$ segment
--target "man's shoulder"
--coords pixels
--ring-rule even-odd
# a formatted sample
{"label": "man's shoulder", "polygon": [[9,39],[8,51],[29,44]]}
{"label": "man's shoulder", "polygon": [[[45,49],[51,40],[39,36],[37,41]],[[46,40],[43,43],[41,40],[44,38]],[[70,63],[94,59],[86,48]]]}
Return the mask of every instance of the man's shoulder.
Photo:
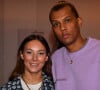
{"label": "man's shoulder", "polygon": [[100,39],[92,38],[90,36],[89,40],[91,45],[95,45],[100,47]]}
{"label": "man's shoulder", "polygon": [[94,41],[100,43],[100,39],[95,38],[91,37],[87,38],[91,41]]}

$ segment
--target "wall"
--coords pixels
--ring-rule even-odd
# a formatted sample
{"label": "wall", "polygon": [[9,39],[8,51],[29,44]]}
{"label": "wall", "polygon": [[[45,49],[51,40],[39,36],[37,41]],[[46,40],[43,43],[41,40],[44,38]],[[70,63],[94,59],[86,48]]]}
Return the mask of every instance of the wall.
{"label": "wall", "polygon": [[87,1],[85,0],[75,0],[76,2],[75,3],[77,7],[78,11],[79,9],[80,15],[81,16],[83,20],[83,24],[82,31],[80,32],[82,32],[84,36],[89,37],[87,36],[92,36],[92,37],[100,39],[100,22],[99,24],[100,18],[100,11],[99,13],[100,7],[100,0],[90,0],[92,1],[88,0]]}
{"label": "wall", "polygon": [[0,84],[4,83],[3,82],[3,70],[4,72],[3,67],[3,0],[0,0],[0,74],[1,72],[0,77]]}
{"label": "wall", "polygon": [[[26,34],[27,32],[30,33],[32,29],[33,31],[35,28],[33,27],[36,27],[36,19],[35,21],[36,15],[36,4],[35,0],[27,0],[29,1],[25,0],[5,0],[4,7],[4,76],[3,76],[4,78],[4,82],[6,82],[9,76],[15,65],[16,61],[16,54],[18,47],[18,42],[20,41],[18,41],[20,38],[22,34],[23,36],[24,32]],[[21,35],[19,34],[21,33]]]}
{"label": "wall", "polygon": [[[39,32],[44,32],[44,34],[43,34],[49,42],[49,34],[51,31],[51,27],[48,16],[49,12],[50,9],[52,5],[56,0],[0,0],[0,37],[0,49],[1,47],[0,54],[0,66],[4,68],[2,70],[0,67],[0,80],[4,83],[6,82],[9,76],[15,65],[16,61],[16,53],[19,45],[23,38],[27,35],[37,30]],[[100,5],[99,7],[100,0],[91,0],[91,3],[90,0],[70,0],[68,1],[72,1],[77,7],[80,13],[80,17],[81,15],[83,19],[83,23],[82,32],[84,36],[88,36],[90,35],[99,39],[100,39],[100,27],[99,23],[100,19],[100,11],[99,13]],[[4,5],[3,7],[3,2],[1,1],[4,1]],[[49,44],[50,46],[50,41]]]}

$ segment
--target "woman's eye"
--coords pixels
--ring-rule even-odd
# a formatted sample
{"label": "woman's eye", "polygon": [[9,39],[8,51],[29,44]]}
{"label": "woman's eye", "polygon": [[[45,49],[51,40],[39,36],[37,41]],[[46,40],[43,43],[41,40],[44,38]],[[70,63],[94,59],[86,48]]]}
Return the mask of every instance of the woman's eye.
{"label": "woman's eye", "polygon": [[41,56],[39,57],[44,56],[46,55],[46,52],[38,52],[38,56]]}
{"label": "woman's eye", "polygon": [[26,51],[27,54],[32,54],[32,52],[30,51]]}
{"label": "woman's eye", "polygon": [[41,52],[37,54],[41,55],[44,55],[46,53],[43,52]]}

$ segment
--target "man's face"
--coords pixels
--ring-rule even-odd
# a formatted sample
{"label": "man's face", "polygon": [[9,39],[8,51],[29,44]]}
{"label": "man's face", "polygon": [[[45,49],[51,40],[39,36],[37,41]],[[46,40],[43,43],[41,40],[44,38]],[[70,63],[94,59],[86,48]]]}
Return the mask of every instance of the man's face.
{"label": "man's face", "polygon": [[77,40],[78,39],[80,38],[80,27],[82,22],[80,18],[76,18],[72,11],[71,11],[70,7],[66,6],[65,7],[57,11],[53,11],[51,15],[51,17],[52,29],[53,29],[55,34],[59,40],[67,46],[68,45],[75,43]]}

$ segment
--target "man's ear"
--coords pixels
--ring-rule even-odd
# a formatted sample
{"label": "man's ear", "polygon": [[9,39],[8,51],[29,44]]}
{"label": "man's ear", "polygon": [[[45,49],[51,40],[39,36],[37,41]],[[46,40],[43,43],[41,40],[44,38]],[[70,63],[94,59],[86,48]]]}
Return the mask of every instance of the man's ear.
{"label": "man's ear", "polygon": [[82,27],[82,25],[83,21],[81,17],[79,17],[77,18],[79,26]]}

